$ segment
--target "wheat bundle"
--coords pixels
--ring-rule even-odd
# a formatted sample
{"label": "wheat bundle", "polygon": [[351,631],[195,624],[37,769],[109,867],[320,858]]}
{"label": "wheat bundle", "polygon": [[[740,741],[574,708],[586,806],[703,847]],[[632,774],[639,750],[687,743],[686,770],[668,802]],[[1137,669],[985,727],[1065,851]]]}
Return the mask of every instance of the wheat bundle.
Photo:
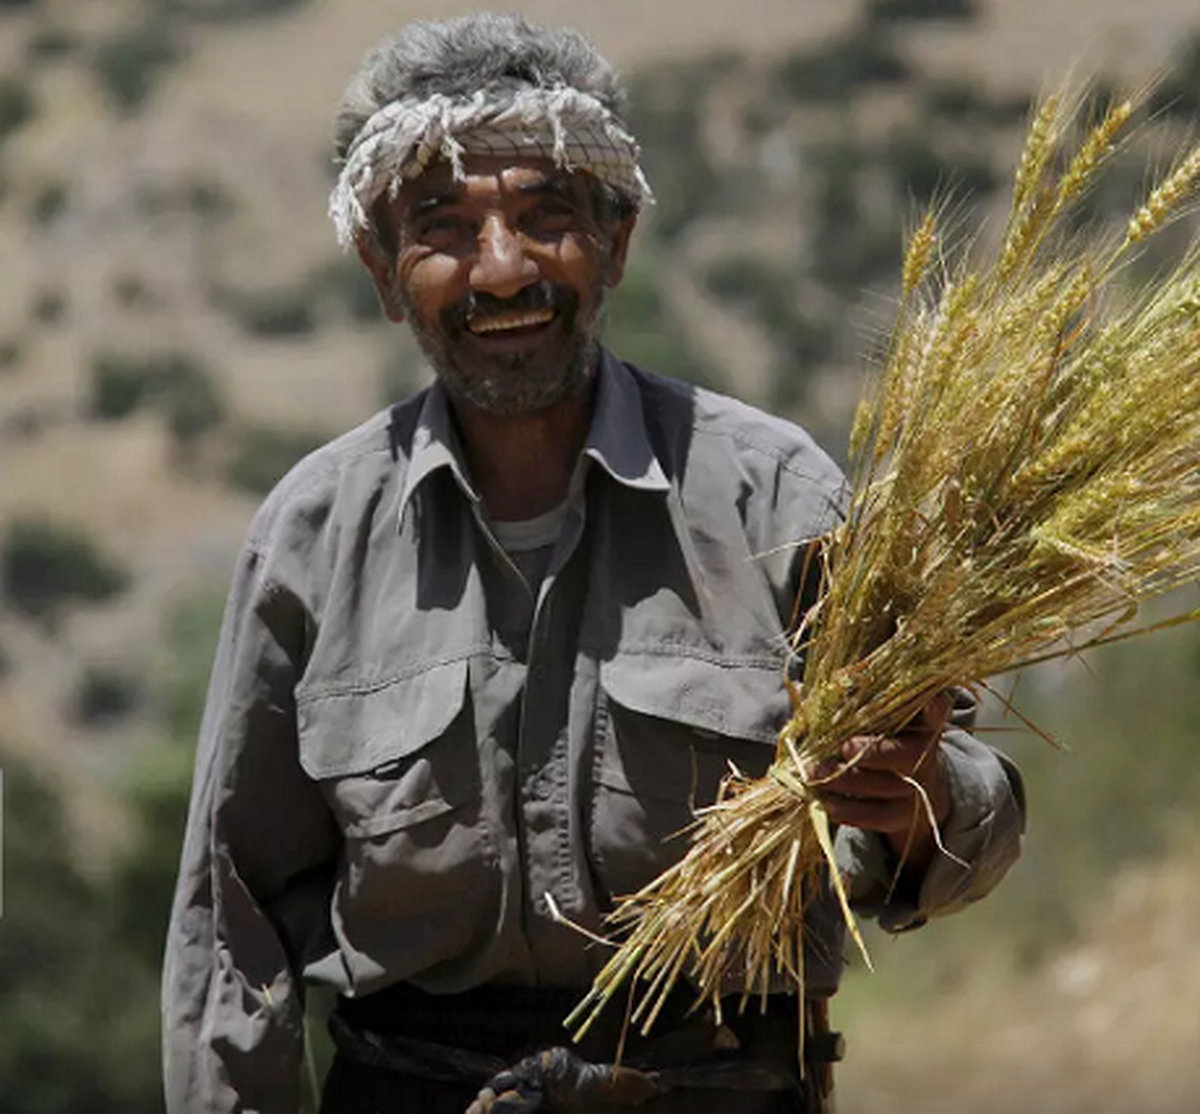
{"label": "wheat bundle", "polygon": [[624,984],[633,987],[632,1022],[648,1031],[667,992],[683,977],[716,1006],[731,984],[741,985],[747,1000],[790,978],[802,994],[805,905],[827,863],[852,931],[857,932],[838,883],[827,819],[813,791],[812,771],[854,735],[895,733],[936,694],[954,685],[980,685],[999,673],[1130,635],[1139,602],[1195,579],[1200,562],[1200,250],[1190,249],[1170,273],[1140,284],[1128,282],[1129,265],[1146,241],[1182,212],[1200,176],[1200,145],[1179,159],[1121,231],[1078,232],[1073,213],[1108,161],[1133,111],[1130,102],[1115,104],[1089,125],[1081,124],[1083,99],[1061,92],[1044,100],[1032,120],[1018,167],[1011,212],[997,249],[986,260],[949,262],[936,209],[931,211],[909,239],[900,302],[881,378],[860,405],[851,437],[851,495],[844,525],[812,547],[822,583],[817,603],[800,617],[792,645],[804,658],[803,677],[768,773],[758,780],[731,774],[714,804],[698,813],[685,857],[648,886],[620,901],[608,924],[620,944],[567,1024],[582,1031]]}

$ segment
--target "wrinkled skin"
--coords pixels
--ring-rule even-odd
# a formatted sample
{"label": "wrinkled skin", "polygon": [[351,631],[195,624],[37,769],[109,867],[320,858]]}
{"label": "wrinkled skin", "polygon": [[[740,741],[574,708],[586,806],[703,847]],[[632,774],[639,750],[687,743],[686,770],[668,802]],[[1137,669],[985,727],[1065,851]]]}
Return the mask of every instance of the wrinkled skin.
{"label": "wrinkled skin", "polygon": [[451,400],[472,473],[491,516],[497,520],[533,518],[563,501],[590,422],[600,324],[605,292],[619,283],[636,217],[617,219],[600,211],[593,182],[583,172],[563,172],[547,160],[465,156],[460,178],[443,162],[403,186],[395,198],[384,203],[380,221],[388,235],[359,239],[358,252],[371,274],[385,311],[394,322],[407,319]]}
{"label": "wrinkled skin", "polygon": [[839,761],[825,761],[816,772],[821,781],[818,791],[832,822],[883,833],[906,871],[918,872],[926,869],[937,849],[930,813],[940,830],[950,815],[950,789],[939,743],[950,717],[952,702],[948,694],[939,694],[905,730],[892,737],[854,737],[843,746]]}

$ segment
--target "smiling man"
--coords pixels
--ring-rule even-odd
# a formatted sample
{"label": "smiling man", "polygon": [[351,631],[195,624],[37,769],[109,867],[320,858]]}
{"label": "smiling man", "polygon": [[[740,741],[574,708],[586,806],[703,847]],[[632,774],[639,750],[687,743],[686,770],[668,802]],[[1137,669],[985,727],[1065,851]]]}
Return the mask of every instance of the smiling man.
{"label": "smiling man", "polygon": [[[372,52],[346,92],[336,127],[343,168],[329,205],[342,244],[357,250],[392,321],[408,321],[435,373],[435,384],[306,458],[282,481],[255,517],[235,576],[207,705],[164,973],[164,1036],[168,1111],[298,1111],[305,986],[337,992],[330,1026],[337,1052],[320,1100],[324,1114],[607,1111],[815,1114],[826,1102],[831,1041],[809,1041],[810,1071],[796,1063],[798,1016],[818,1017],[839,983],[843,926],[827,891],[812,896],[804,1004],[783,983],[762,1009],[718,1020],[680,989],[649,1037],[623,1033],[619,1007],[574,1046],[560,1024],[608,955],[556,914],[595,934],[617,898],[642,886],[684,852],[678,834],[730,767],[762,772],[790,708],[782,678],[807,548],[837,521],[843,485],[837,469],[801,430],[739,403],[627,365],[600,344],[605,293],[620,282],[638,213],[650,199],[614,73],[580,35],[483,14],[442,24],[414,24]],[[851,739],[840,765],[820,771],[843,873],[859,909],[898,931],[985,895],[1017,856],[1023,819],[1019,777],[1007,761],[960,729],[970,710],[945,695],[895,739]]]}

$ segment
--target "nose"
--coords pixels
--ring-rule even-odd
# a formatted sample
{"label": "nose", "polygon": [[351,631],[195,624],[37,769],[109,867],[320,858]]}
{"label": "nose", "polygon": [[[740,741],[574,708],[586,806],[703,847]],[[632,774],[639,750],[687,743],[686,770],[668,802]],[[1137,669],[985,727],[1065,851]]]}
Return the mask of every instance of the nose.
{"label": "nose", "polygon": [[535,261],[527,254],[522,236],[499,214],[492,213],[484,222],[479,233],[476,255],[470,274],[470,283],[473,290],[490,294],[498,298],[509,298],[538,279],[538,269]]}

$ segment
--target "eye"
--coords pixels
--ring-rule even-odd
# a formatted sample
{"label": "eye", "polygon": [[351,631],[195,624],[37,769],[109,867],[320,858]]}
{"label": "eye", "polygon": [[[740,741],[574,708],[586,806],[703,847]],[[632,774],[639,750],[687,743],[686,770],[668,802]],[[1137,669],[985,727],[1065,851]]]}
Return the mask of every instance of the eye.
{"label": "eye", "polygon": [[439,250],[449,249],[461,244],[472,242],[479,232],[476,223],[464,214],[450,210],[438,210],[417,219],[412,228],[413,238],[417,241]]}
{"label": "eye", "polygon": [[525,231],[530,235],[540,238],[558,238],[581,229],[583,223],[577,209],[566,201],[547,199],[527,213],[522,223]]}

